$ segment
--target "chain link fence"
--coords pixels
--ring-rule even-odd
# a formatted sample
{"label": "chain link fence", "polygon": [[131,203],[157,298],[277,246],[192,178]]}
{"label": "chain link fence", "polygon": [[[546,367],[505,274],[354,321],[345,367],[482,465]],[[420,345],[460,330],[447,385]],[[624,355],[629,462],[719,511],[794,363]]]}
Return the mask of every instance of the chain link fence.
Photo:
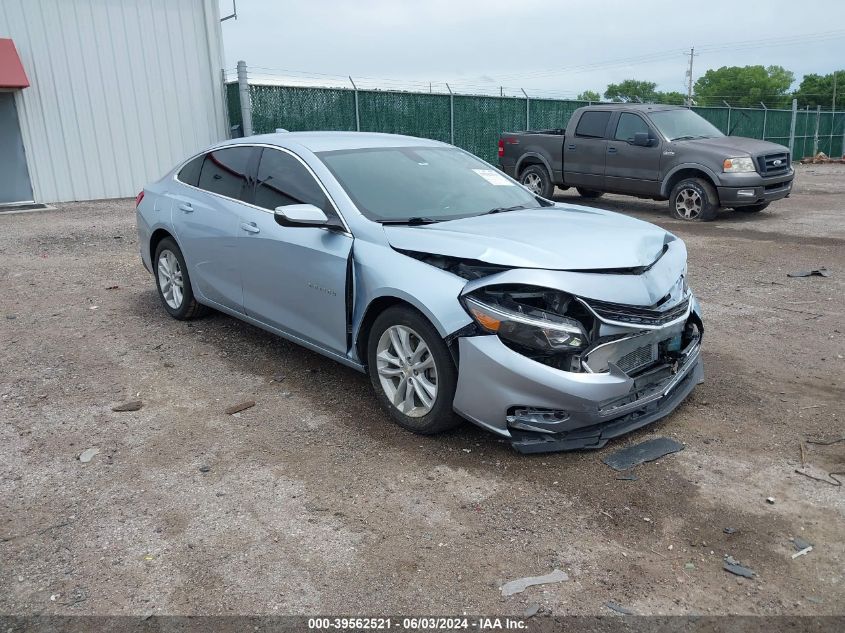
{"label": "chain link fence", "polygon": [[[501,132],[529,129],[565,128],[573,112],[590,102],[542,98],[453,94],[256,84],[250,83],[249,90],[254,134],[274,132],[278,127],[292,131],[315,130],[368,131],[403,134],[448,142],[465,149],[492,163],[497,162],[497,140]],[[845,113],[804,109],[795,112],[791,110],[723,107],[692,107],[695,111],[726,134],[767,140],[791,147],[795,160],[821,152],[833,157],[842,156],[845,152]],[[226,82],[226,91],[230,125],[234,127],[242,124],[238,82]]]}

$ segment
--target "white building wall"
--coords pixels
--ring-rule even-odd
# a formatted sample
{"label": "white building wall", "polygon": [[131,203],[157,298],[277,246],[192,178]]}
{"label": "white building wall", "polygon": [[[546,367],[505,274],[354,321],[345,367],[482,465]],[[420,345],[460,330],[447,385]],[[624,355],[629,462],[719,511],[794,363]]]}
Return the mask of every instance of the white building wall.
{"label": "white building wall", "polygon": [[31,86],[16,93],[16,104],[36,202],[52,202],[133,196],[149,181],[157,180],[185,156],[226,137],[226,122],[221,75],[223,62],[218,0],[0,0],[0,36],[13,38]]}

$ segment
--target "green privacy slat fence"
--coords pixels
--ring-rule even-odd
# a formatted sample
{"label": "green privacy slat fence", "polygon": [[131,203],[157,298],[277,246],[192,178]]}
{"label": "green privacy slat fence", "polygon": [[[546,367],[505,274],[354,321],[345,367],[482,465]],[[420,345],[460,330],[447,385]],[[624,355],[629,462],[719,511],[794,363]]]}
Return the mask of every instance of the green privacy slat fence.
{"label": "green privacy slat fence", "polygon": [[[450,142],[454,123],[454,143],[494,164],[497,160],[496,145],[500,132],[524,130],[529,124],[532,129],[564,128],[573,112],[588,102],[564,100],[484,96],[454,95],[454,122],[452,117],[449,94],[358,90],[358,118],[361,130],[404,134]],[[279,128],[291,130],[356,130],[355,91],[351,89],[249,84],[254,133],[267,133]],[[713,107],[693,107],[695,111],[724,133],[767,140],[789,146],[792,110]],[[818,112],[814,110],[797,110],[793,155],[796,160],[820,150],[830,156],[842,156],[845,112]],[[230,124],[236,126],[242,123],[237,83],[227,83],[226,90]]]}

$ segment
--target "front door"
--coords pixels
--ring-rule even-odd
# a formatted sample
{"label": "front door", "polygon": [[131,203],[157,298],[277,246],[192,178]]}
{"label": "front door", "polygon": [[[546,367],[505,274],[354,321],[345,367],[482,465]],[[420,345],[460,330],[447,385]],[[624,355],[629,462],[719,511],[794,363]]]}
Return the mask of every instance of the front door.
{"label": "front door", "polygon": [[563,156],[564,180],[566,184],[586,188],[594,188],[601,191],[604,187],[605,167],[607,148],[606,132],[612,112],[608,110],[583,111],[577,123],[574,136],[565,138]]}
{"label": "front door", "polygon": [[[607,190],[625,193],[660,194],[659,171],[662,150],[657,135],[643,118],[637,114],[623,111],[619,116],[612,139],[608,143],[605,176]],[[634,135],[638,133],[647,133],[654,144],[648,147],[633,145]]]}
{"label": "front door", "polygon": [[243,204],[240,223],[239,256],[245,310],[246,314],[270,326],[303,339],[325,349],[344,355],[348,352],[346,298],[347,266],[353,240],[347,233],[320,227],[281,226],[275,222],[274,211],[277,207],[295,204],[312,204],[322,209],[329,218],[337,217],[337,212],[316,178],[298,157],[287,151],[264,147],[258,167],[252,208]]}
{"label": "front door", "polygon": [[0,204],[27,202],[33,201],[33,196],[19,124],[13,92],[0,92],[0,166]]}

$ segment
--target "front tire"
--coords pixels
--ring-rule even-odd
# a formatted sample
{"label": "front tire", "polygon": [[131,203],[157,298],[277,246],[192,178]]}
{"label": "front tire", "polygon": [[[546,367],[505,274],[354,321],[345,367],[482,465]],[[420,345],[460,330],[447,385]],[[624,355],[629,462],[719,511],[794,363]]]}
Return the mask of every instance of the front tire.
{"label": "front tire", "polygon": [[554,190],[554,185],[551,180],[551,178],[547,171],[543,166],[534,164],[527,167],[521,172],[520,178],[520,182],[534,194],[542,197],[548,199],[552,197]]}
{"label": "front tire", "polygon": [[368,372],[379,403],[399,426],[416,433],[426,435],[438,433],[458,426],[461,422],[452,410],[457,381],[457,370],[445,342],[428,320],[415,310],[405,306],[395,306],[387,309],[377,317],[369,333],[367,345]]}
{"label": "front tire", "polygon": [[735,208],[736,211],[746,212],[750,213],[754,213],[762,211],[768,207],[770,203],[766,202],[767,203],[763,203],[738,207]]}
{"label": "front tire", "polygon": [[188,271],[184,258],[179,247],[173,239],[168,237],[161,240],[156,249],[153,266],[158,293],[163,306],[170,316],[178,320],[187,320],[199,317],[206,313],[207,308],[197,302],[193,294]]}
{"label": "front tire", "polygon": [[689,221],[712,221],[716,216],[719,206],[718,196],[714,187],[708,182],[700,178],[688,178],[677,183],[672,190],[669,201],[671,214],[678,219]]}
{"label": "front tire", "polygon": [[582,198],[589,199],[597,199],[604,195],[604,192],[578,187],[576,189],[578,193]]}

